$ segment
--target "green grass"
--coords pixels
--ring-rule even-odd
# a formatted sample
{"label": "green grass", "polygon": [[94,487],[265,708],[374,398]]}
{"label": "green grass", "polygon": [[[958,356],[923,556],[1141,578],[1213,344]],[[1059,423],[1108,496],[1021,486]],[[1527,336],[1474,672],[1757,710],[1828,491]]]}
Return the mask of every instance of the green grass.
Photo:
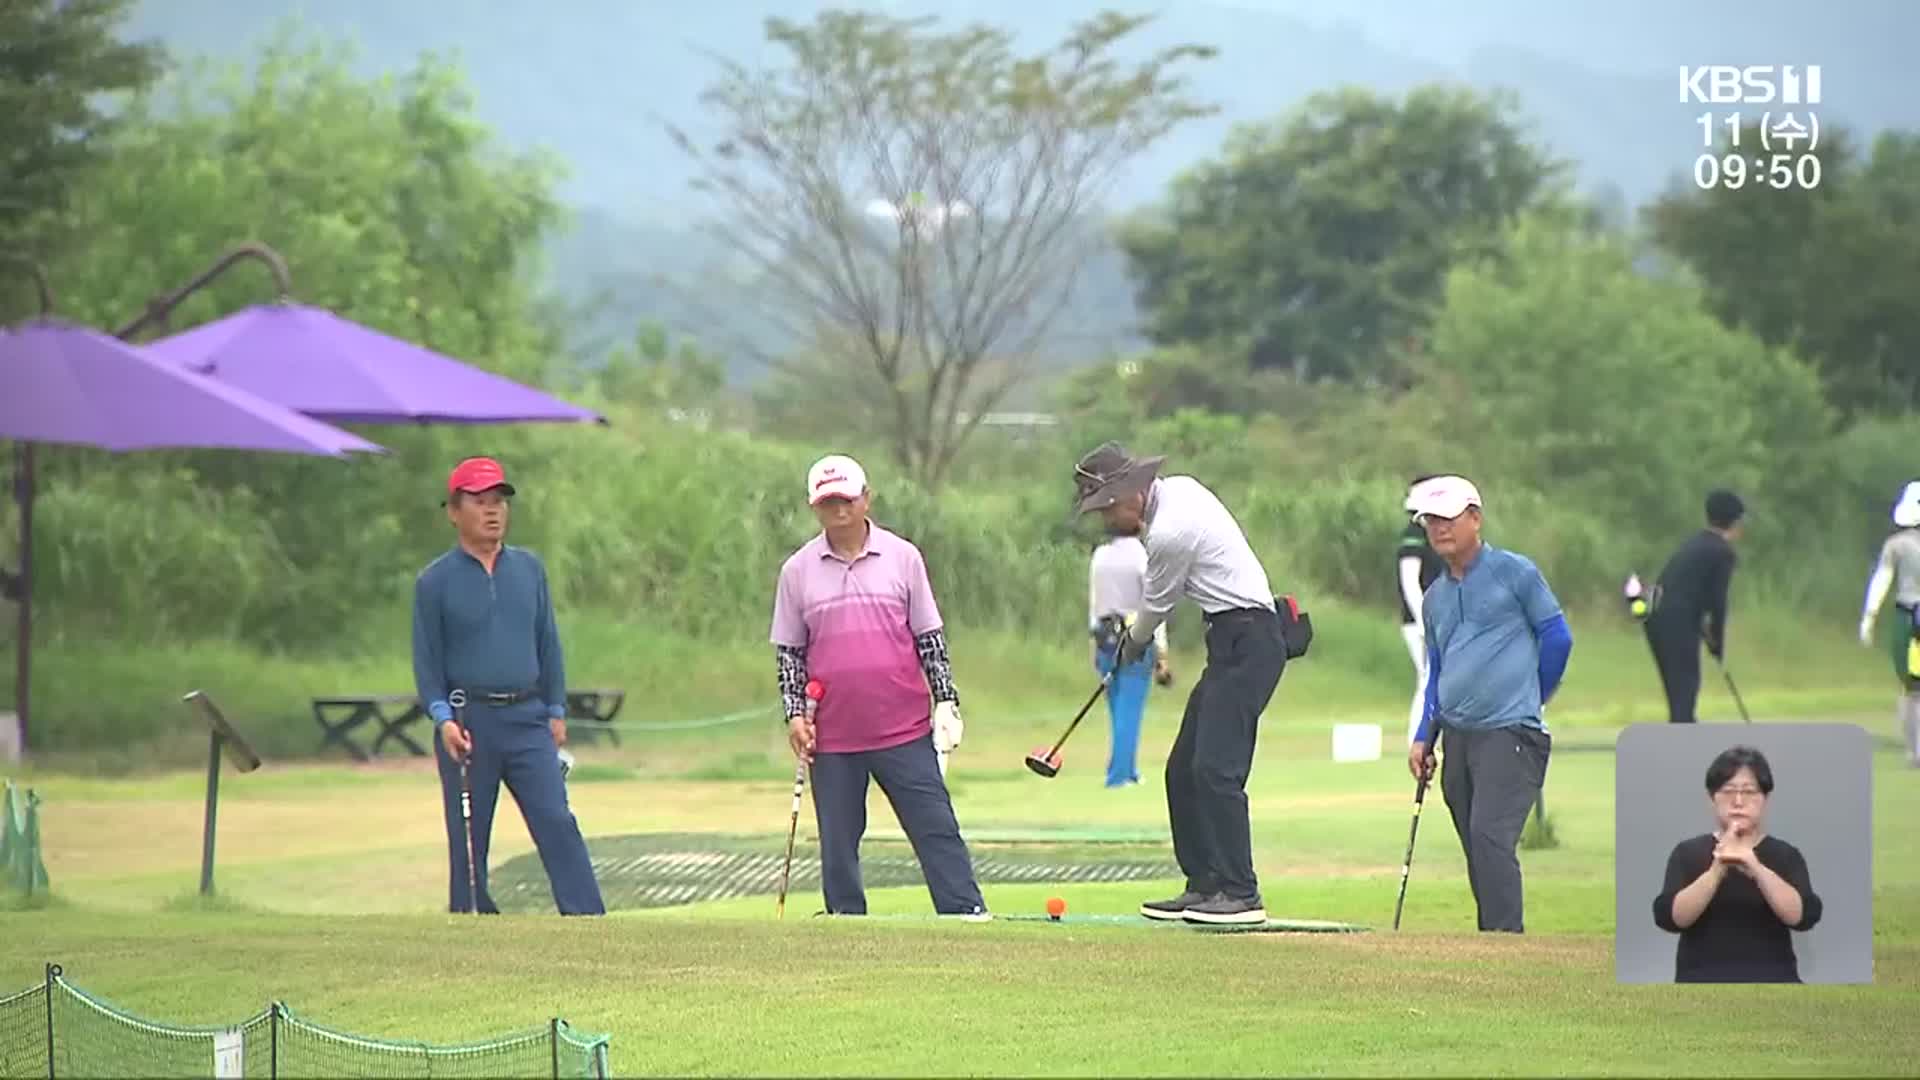
{"label": "green grass", "polygon": [[[315,695],[411,692],[412,676],[404,638],[405,612],[397,609],[368,619],[395,628],[390,650],[336,657],[270,652],[227,641],[164,641],[135,645],[111,639],[55,639],[36,651],[35,743],[49,767],[110,777],[205,761],[205,737],[179,699],[190,689],[206,689],[265,757],[282,761],[315,755],[321,741],[308,704]],[[654,772],[694,773],[715,780],[737,778],[770,749],[766,733],[777,726],[771,655],[761,626],[725,642],[687,637],[651,625],[585,613],[565,622],[569,683],[576,687],[619,687],[628,693],[619,722],[651,748]],[[1883,650],[1859,648],[1848,628],[1810,626],[1798,617],[1757,608],[1741,612],[1727,660],[1749,708],[1760,714],[1852,714],[1882,708],[1892,687]],[[1048,640],[955,624],[949,630],[969,732],[1025,731],[1034,742],[1049,741],[1093,688],[1084,635]],[[1311,657],[1290,670],[1272,714],[1281,724],[1355,719],[1402,725],[1411,669],[1391,613],[1326,600],[1313,603],[1317,637]],[[1562,691],[1552,707],[1556,721],[1607,728],[1665,717],[1661,691],[1643,639],[1617,612],[1610,608],[1571,615],[1576,644]],[[1173,658],[1181,695],[1197,672],[1198,644],[1192,611],[1183,609],[1173,631]],[[1734,705],[1716,668],[1707,664],[1700,709],[1707,720],[1735,718]]]}
{"label": "green grass", "polygon": [[[116,780],[34,771],[56,901],[45,910],[0,914],[0,988],[29,985],[55,960],[74,983],[150,1018],[195,1024],[237,1020],[276,998],[331,1027],[388,1039],[463,1040],[563,1017],[581,1031],[610,1031],[615,1074],[1194,1075],[1430,1073],[1436,1075],[1907,1074],[1920,1044],[1920,860],[1920,780],[1882,740],[1874,780],[1875,985],[1723,988],[1619,986],[1612,975],[1614,760],[1608,726],[1564,720],[1546,794],[1558,847],[1525,850],[1528,935],[1477,936],[1459,848],[1440,801],[1427,808],[1400,933],[1389,929],[1409,820],[1410,783],[1400,762],[1331,763],[1324,716],[1302,707],[1304,676],[1269,714],[1249,792],[1263,892],[1275,916],[1363,923],[1360,935],[1220,935],[1107,925],[810,919],[817,895],[790,896],[788,918],[775,922],[770,895],[582,920],[513,915],[481,920],[436,913],[445,903],[445,847],[434,779],[424,761],[358,766],[278,763],[223,783],[217,899],[197,899],[201,777],[189,770]],[[1098,784],[1105,740],[1097,724],[1077,734],[1061,777],[1045,782],[1018,766],[1036,730],[979,717],[953,762],[952,787],[964,830],[1003,841],[1061,828],[1165,836],[1165,805],[1156,774],[1176,722],[1177,696],[1155,694],[1142,750],[1146,784],[1112,793]],[[574,787],[575,809],[590,839],[676,831],[758,835],[774,853],[783,845],[792,769],[769,732],[761,765],[721,755],[734,777],[703,781],[672,775],[653,739],[576,750],[608,779]],[[1062,895],[1071,915],[1118,914],[1177,887],[1169,881],[1110,885],[988,884],[988,903],[999,912],[1040,912],[1048,895]],[[515,814],[502,808],[491,865],[532,852]],[[873,890],[876,915],[928,912],[923,887]],[[875,847],[901,841],[888,807],[876,790],[869,811]],[[1855,718],[1880,735],[1891,731],[1891,708]],[[1061,703],[1029,698],[1029,712],[1046,716]]]}

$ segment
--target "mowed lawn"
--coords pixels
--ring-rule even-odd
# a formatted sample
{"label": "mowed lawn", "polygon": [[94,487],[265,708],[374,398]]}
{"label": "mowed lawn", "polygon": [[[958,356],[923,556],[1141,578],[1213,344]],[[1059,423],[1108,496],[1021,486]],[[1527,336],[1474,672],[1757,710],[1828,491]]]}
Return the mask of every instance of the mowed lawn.
{"label": "mowed lawn", "polygon": [[[1068,901],[1068,922],[811,919],[818,895],[790,896],[786,920],[776,922],[771,895],[589,920],[445,915],[445,844],[433,775],[426,763],[280,766],[224,779],[219,840],[220,904],[204,910],[190,900],[199,870],[202,776],[190,773],[121,781],[36,775],[55,906],[0,916],[0,992],[33,984],[51,960],[76,984],[151,1019],[198,1024],[237,1021],[277,998],[318,1023],[374,1037],[451,1042],[529,1027],[557,1014],[584,1032],[609,1032],[615,1074],[950,1075],[1313,1074],[1912,1075],[1920,1041],[1920,776],[1883,743],[1874,774],[1875,985],[1743,987],[1618,986],[1613,971],[1613,730],[1562,730],[1546,794],[1561,846],[1526,853],[1528,935],[1477,935],[1458,845],[1436,790],[1427,804],[1401,932],[1390,930],[1413,793],[1397,754],[1373,763],[1331,763],[1325,733],[1289,725],[1264,738],[1250,793],[1263,894],[1274,916],[1363,923],[1371,932],[1352,935],[1236,935],[1076,922],[1075,915],[1131,912],[1141,900],[1177,892],[1177,882],[987,886],[988,904],[1001,913],[1038,913],[1049,895]],[[687,752],[585,747],[572,798],[588,837],[695,831],[763,834],[772,853],[783,847],[792,776],[770,734],[764,754],[733,754],[714,780],[651,776],[662,759],[684,770]],[[979,832],[1097,827],[1165,830],[1165,803],[1157,775],[1172,724],[1149,728],[1141,786],[1110,793],[1099,786],[1105,734],[1092,722],[1068,748],[1068,770],[1046,782],[1018,766],[1028,738],[971,731],[951,777],[963,829]],[[504,798],[492,865],[533,850],[517,814]],[[907,915],[930,910],[923,888],[875,890],[874,912]],[[883,797],[874,792],[871,836],[899,836]],[[1880,736],[1885,718],[1859,718]]]}

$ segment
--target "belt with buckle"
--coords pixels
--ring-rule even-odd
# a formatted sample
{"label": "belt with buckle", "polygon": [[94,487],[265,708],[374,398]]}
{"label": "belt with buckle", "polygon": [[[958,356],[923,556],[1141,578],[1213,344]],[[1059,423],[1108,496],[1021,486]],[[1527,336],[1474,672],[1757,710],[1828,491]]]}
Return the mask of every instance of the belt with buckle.
{"label": "belt with buckle", "polygon": [[1258,607],[1237,607],[1210,613],[1203,613],[1203,621],[1209,625],[1223,621],[1252,619],[1264,617],[1276,617],[1276,611]]}
{"label": "belt with buckle", "polygon": [[468,696],[473,700],[495,707],[505,707],[530,700],[535,696],[532,690],[519,690],[517,691],[471,691]]}

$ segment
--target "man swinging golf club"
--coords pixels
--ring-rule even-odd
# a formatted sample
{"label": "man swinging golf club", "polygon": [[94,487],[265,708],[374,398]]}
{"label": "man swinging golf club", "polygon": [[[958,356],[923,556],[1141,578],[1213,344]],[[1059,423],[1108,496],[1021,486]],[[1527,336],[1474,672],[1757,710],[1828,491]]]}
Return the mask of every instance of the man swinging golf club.
{"label": "man swinging golf club", "polygon": [[1729,588],[1737,563],[1735,547],[1742,535],[1745,508],[1741,499],[1731,491],[1715,490],[1705,498],[1706,528],[1695,533],[1674,552],[1660,573],[1649,600],[1650,612],[1642,625],[1666,695],[1670,723],[1693,723],[1701,679],[1699,654],[1702,646],[1718,661],[1724,658]]}
{"label": "man swinging golf club", "polygon": [[1158,476],[1164,457],[1137,458],[1111,441],[1086,454],[1075,467],[1077,513],[1101,512],[1111,533],[1141,536],[1147,552],[1146,581],[1138,617],[1122,634],[1117,653],[1120,668],[1143,658],[1182,595],[1193,600],[1202,610],[1206,626],[1206,662],[1192,689],[1164,773],[1175,856],[1188,881],[1181,896],[1141,905],[1146,918],[1216,924],[1263,923],[1267,918],[1253,865],[1246,787],[1254,754],[1258,721],[1279,683],[1288,657],[1285,635],[1267,575],[1232,514],[1212,492],[1191,476]]}
{"label": "man swinging golf club", "polygon": [[[986,918],[986,910],[944,779],[941,758],[960,742],[962,730],[942,622],[921,552],[911,542],[873,523],[868,516],[871,495],[862,466],[847,456],[831,455],[814,464],[807,478],[807,499],[823,530],[784,561],[778,576],[770,636],[776,651],[779,685],[795,758],[810,765],[827,914],[864,915],[867,910],[859,863],[870,777],[886,795],[915,852],[938,914]],[[826,688],[810,716],[805,690],[811,678]]]}

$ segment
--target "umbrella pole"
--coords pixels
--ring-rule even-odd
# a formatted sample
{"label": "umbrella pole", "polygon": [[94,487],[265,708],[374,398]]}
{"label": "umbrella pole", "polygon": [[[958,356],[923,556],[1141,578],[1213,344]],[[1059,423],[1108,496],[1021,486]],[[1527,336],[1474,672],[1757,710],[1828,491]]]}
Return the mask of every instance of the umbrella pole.
{"label": "umbrella pole", "polygon": [[20,555],[19,562],[16,661],[16,705],[20,749],[23,754],[27,751],[30,707],[32,552],[32,512],[34,496],[34,443],[22,442],[17,447],[16,493],[20,512]]}
{"label": "umbrella pole", "polygon": [[274,278],[280,297],[284,299],[291,295],[290,275],[283,259],[272,249],[264,244],[248,243],[231,250],[204,272],[176,291],[150,300],[146,311],[116,331],[115,336],[130,343],[134,335],[156,323],[163,323],[173,310],[189,296],[218,277],[232,266],[245,259],[255,259],[265,264]]}
{"label": "umbrella pole", "polygon": [[[20,559],[18,589],[16,664],[16,707],[20,750],[26,753],[30,705],[32,548],[32,509],[34,494],[34,443],[22,441],[16,445],[16,495],[20,513]],[[0,260],[24,269],[35,282],[41,317],[51,316],[54,309],[54,298],[46,272],[38,262],[13,252],[0,252]]]}

